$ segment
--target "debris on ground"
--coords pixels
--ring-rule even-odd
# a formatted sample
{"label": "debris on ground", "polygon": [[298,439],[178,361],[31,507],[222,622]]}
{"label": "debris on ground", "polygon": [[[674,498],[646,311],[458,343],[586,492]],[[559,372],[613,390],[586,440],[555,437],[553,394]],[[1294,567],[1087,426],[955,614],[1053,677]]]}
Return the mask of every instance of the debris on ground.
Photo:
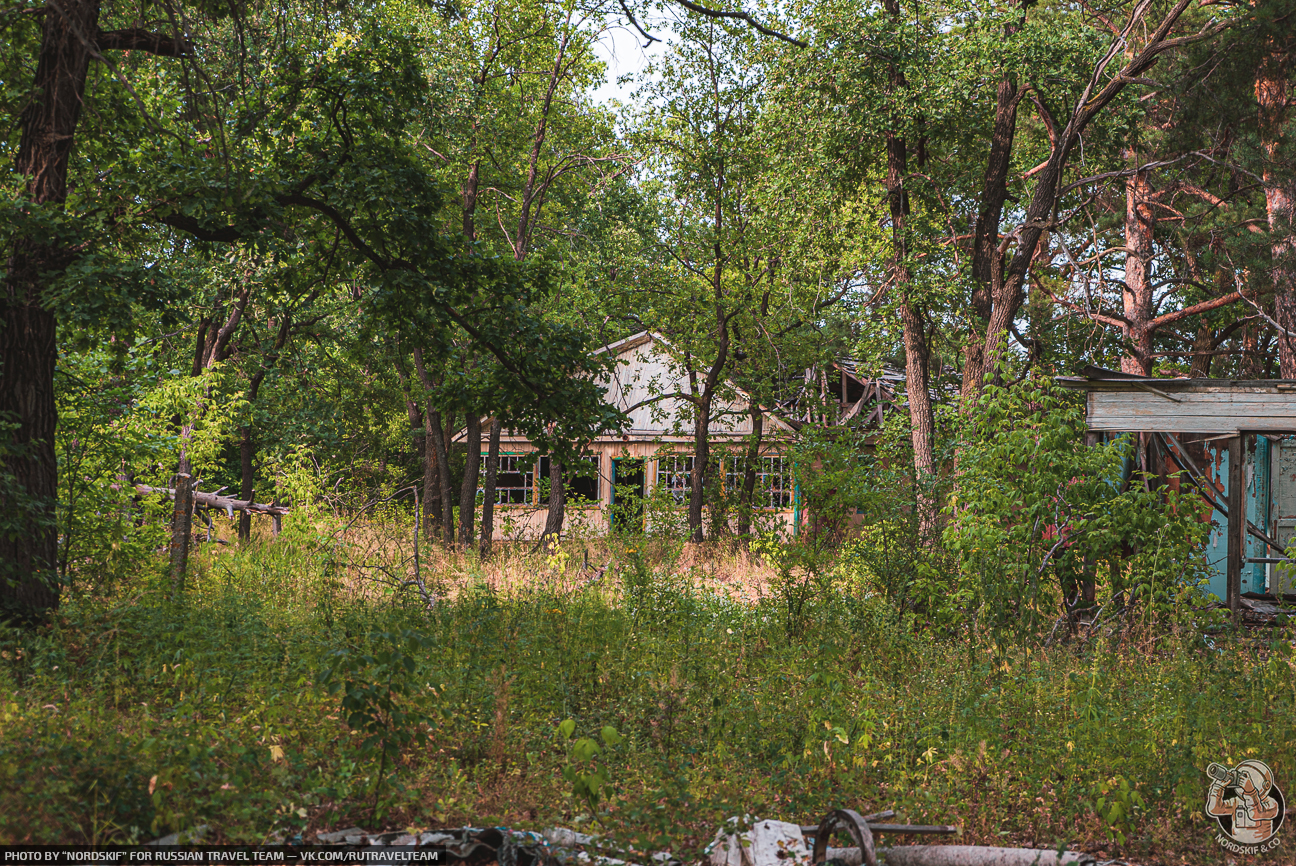
{"label": "debris on ground", "polygon": [[[1094,866],[1096,858],[1079,852],[1036,849],[956,845],[922,845],[879,847],[875,846],[875,836],[956,835],[960,828],[947,825],[921,825],[884,823],[895,815],[891,810],[864,816],[850,810],[834,810],[817,826],[801,826],[780,821],[732,817],[719,831],[707,851],[709,866],[854,866]],[[829,842],[838,834],[845,836],[849,847],[830,847]]]}
{"label": "debris on ground", "polygon": [[[830,812],[818,825],[800,825],[779,820],[734,816],[727,820],[705,851],[708,866],[1098,866],[1095,857],[1075,851],[959,845],[896,845],[877,847],[875,837],[958,835],[958,826],[887,823],[896,814],[890,810],[862,816],[848,808]],[[299,835],[289,838],[276,837],[272,843],[298,848],[442,847],[449,863],[468,866],[682,866],[671,852],[658,852],[647,857],[632,854],[599,837],[565,828],[551,828],[540,833],[503,828],[462,828],[414,833],[406,831],[371,832],[355,827],[319,833],[308,840]],[[185,833],[172,834],[149,844],[173,845],[199,842],[208,829],[205,825]],[[843,847],[830,847],[832,841],[844,843]]]}

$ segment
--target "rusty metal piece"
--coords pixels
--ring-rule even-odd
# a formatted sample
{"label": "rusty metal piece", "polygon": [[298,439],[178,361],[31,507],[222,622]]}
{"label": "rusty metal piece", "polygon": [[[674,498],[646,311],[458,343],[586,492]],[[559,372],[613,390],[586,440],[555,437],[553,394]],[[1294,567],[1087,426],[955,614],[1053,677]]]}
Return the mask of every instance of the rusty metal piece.
{"label": "rusty metal piece", "polygon": [[[878,823],[883,820],[895,816],[894,809],[880,812],[864,816],[863,820],[868,824],[870,831],[874,834],[888,833],[898,835],[902,834],[911,835],[957,835],[962,831],[958,825],[927,825]],[[814,837],[818,833],[819,827],[815,825],[801,825],[802,835]]]}
{"label": "rusty metal piece", "polygon": [[[867,823],[882,821],[891,818],[896,814],[894,810],[888,809],[880,812],[873,813],[863,816],[863,820]],[[819,829],[819,825],[801,825],[800,830],[804,836],[815,836]]]}
{"label": "rusty metal piece", "polygon": [[878,862],[872,832],[866,819],[853,810],[847,809],[837,809],[825,816],[815,832],[815,842],[811,861],[814,866],[821,866],[825,861],[829,840],[834,830],[845,829],[861,852],[863,866],[878,866]]}
{"label": "rusty metal piece", "polygon": [[953,825],[926,825],[869,823],[869,828],[875,834],[888,833],[892,834],[935,835],[957,835],[960,831],[960,827]]}

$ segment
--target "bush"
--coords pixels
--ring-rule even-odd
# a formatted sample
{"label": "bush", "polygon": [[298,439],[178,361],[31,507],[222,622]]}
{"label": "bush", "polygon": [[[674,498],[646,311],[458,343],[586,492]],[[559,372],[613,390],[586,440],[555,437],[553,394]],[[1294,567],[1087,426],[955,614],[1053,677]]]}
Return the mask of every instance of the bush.
{"label": "bush", "polygon": [[993,630],[1019,637],[1040,632],[1062,613],[1089,607],[1082,590],[1086,582],[1106,591],[1095,603],[1119,607],[1136,603],[1146,613],[1176,618],[1191,613],[1205,578],[1200,548],[1208,526],[1200,522],[1198,502],[1167,489],[1149,490],[1137,477],[1129,484],[1123,472],[1132,445],[1125,439],[1085,447],[1083,403],[1041,376],[1032,376],[1012,388],[987,385],[969,425],[958,459],[957,485],[948,505],[944,545],[959,563],[942,590],[947,606]]}

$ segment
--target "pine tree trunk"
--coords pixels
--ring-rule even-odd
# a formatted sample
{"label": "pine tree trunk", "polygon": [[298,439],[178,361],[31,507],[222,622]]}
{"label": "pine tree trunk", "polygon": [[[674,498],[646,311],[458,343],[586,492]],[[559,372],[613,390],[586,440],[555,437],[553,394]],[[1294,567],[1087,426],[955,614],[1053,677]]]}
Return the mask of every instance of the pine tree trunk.
{"label": "pine tree trunk", "polygon": [[[1152,367],[1152,321],[1154,317],[1153,298],[1150,271],[1153,254],[1153,235],[1154,217],[1151,211],[1151,186],[1146,172],[1139,172],[1126,179],[1126,208],[1124,226],[1126,256],[1124,271],[1124,317],[1128,323],[1125,327],[1127,342],[1127,352],[1122,358],[1122,372],[1149,377]],[[1137,163],[1137,154],[1131,152],[1128,156],[1132,162]]]}
{"label": "pine tree trunk", "polygon": [[1194,378],[1209,378],[1212,358],[1211,353],[1214,348],[1214,332],[1208,324],[1203,323],[1199,329],[1192,345],[1192,356],[1189,377]]}
{"label": "pine tree trunk", "polygon": [[1288,80],[1290,59],[1277,44],[1271,44],[1268,54],[1257,69],[1255,89],[1260,109],[1260,125],[1261,143],[1265,158],[1262,176],[1270,232],[1271,280],[1275,295],[1275,318],[1281,330],[1278,336],[1279,374],[1283,379],[1296,379],[1296,180],[1284,153],[1285,126],[1288,103]]}
{"label": "pine tree trunk", "polygon": [[[6,264],[5,286],[0,291],[0,421],[12,426],[2,434],[7,439],[0,492],[0,618],[11,616],[27,622],[58,606],[56,502],[58,497],[55,440],[57,421],[53,377],[57,354],[55,317],[40,299],[45,275],[66,268],[73,254],[65,248],[19,237]],[[92,0],[66,0],[45,6],[41,47],[29,103],[19,119],[21,134],[13,168],[19,176],[27,176],[26,198],[33,204],[61,204],[66,200],[68,164],[81,111],[90,51],[82,36],[98,32],[99,3]]]}
{"label": "pine tree trunk", "polygon": [[498,418],[493,418],[490,428],[487,457],[485,466],[484,493],[479,549],[481,559],[487,559],[491,556],[494,527],[494,510],[497,487],[500,443],[502,424]]}

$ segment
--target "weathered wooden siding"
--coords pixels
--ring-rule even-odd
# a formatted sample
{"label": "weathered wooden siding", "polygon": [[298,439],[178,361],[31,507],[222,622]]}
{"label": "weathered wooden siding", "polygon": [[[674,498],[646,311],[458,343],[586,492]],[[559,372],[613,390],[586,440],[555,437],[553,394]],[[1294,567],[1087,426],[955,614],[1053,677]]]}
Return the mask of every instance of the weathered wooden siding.
{"label": "weathered wooden siding", "polygon": [[1273,388],[1266,389],[1172,390],[1167,387],[1159,394],[1143,390],[1091,389],[1088,395],[1088,422],[1090,430],[1115,432],[1136,431],[1155,431],[1179,433],[1225,434],[1242,430],[1258,432],[1296,432],[1296,392],[1281,392]]}

